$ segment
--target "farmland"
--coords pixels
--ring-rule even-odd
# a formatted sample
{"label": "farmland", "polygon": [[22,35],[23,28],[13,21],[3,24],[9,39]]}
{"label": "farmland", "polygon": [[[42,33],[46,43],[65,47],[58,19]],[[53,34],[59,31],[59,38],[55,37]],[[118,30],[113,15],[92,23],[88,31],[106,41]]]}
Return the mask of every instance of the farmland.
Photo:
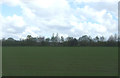
{"label": "farmland", "polygon": [[3,64],[3,76],[116,76],[118,73],[118,48],[116,47],[4,47],[2,48]]}

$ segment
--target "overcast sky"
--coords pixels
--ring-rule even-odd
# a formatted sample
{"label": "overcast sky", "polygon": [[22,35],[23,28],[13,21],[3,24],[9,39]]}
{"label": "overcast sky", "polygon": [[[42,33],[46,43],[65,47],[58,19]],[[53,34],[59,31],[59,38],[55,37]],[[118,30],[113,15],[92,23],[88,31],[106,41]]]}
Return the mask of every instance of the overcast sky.
{"label": "overcast sky", "polygon": [[34,37],[39,36],[43,36],[48,37],[52,36],[52,33],[59,33],[60,36],[65,36],[63,37],[72,36],[77,38],[83,35],[89,35],[93,37],[97,36],[96,35],[100,36],[104,35],[103,36],[107,37],[118,33],[118,1],[120,0],[0,0],[0,25],[1,26],[0,29],[2,28],[2,37],[6,38],[11,37],[16,38],[14,39],[26,38],[27,35],[31,35]]}

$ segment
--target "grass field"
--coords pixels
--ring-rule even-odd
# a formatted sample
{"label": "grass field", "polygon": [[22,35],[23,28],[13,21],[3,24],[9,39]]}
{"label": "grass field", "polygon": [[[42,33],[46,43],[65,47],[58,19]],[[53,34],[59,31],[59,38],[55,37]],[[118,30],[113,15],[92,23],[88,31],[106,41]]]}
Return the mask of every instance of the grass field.
{"label": "grass field", "polygon": [[118,72],[118,48],[116,47],[4,47],[2,48],[3,50],[3,76],[117,76]]}

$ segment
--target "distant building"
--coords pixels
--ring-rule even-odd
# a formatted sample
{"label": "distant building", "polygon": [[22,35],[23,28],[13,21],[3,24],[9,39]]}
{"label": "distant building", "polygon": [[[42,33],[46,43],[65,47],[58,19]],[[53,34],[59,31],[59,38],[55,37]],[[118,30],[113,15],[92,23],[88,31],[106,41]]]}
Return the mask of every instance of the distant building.
{"label": "distant building", "polygon": [[33,37],[26,39],[34,42],[39,42],[37,43],[44,41],[46,39],[43,37]]}
{"label": "distant building", "polygon": [[37,40],[37,38],[32,38],[32,41],[36,42]]}
{"label": "distant building", "polygon": [[41,42],[45,40],[45,38],[44,37],[40,37],[36,39],[36,42]]}

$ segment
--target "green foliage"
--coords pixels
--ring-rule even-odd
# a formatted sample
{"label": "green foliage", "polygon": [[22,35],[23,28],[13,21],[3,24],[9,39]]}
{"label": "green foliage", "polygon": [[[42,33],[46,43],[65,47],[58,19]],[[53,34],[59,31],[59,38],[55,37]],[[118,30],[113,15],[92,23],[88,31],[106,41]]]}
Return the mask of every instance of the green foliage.
{"label": "green foliage", "polygon": [[18,40],[18,41],[13,39],[13,38],[4,39],[3,37],[2,41],[2,45],[5,46],[71,46],[71,47],[75,46],[79,47],[80,46],[118,46],[118,42],[119,38],[118,39],[116,33],[113,37],[112,35],[107,39],[109,40],[105,40],[105,37],[103,36],[100,37],[96,36],[96,37],[92,39],[92,37],[90,36],[84,35],[81,37],[80,37],[77,39],[73,37],[69,37],[65,38],[63,36],[59,37],[59,35],[57,32],[56,37],[54,34],[54,32],[51,38],[37,37],[39,38],[35,37],[30,36],[32,35],[27,35],[26,39],[22,40],[23,39]]}

